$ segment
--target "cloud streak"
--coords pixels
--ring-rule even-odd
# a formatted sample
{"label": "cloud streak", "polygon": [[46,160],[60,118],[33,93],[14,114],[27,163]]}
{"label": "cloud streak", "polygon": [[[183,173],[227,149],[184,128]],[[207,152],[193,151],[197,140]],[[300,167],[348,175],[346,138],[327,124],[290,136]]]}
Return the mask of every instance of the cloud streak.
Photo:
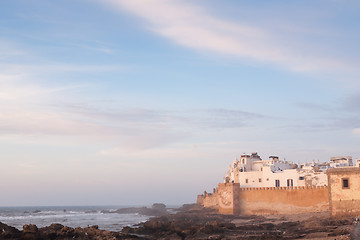
{"label": "cloud streak", "polygon": [[[178,142],[190,136],[194,129],[210,129],[241,128],[249,125],[250,121],[262,118],[259,114],[227,109],[191,109],[184,111],[175,111],[137,108],[133,106],[114,109],[109,108],[106,104],[93,102],[77,103],[72,100],[71,90],[84,88],[91,89],[91,85],[67,85],[51,84],[51,87],[41,84],[43,78],[58,72],[74,71],[78,72],[111,71],[119,69],[119,66],[83,66],[63,64],[0,64],[0,67],[4,67],[5,71],[0,74],[0,105],[1,109],[0,118],[0,135],[13,135],[22,136],[31,135],[54,136],[91,136],[95,138],[107,136],[117,137],[119,142],[131,149],[138,147],[143,148],[150,148],[173,142]],[[68,105],[58,101],[65,97],[70,99]]]}
{"label": "cloud streak", "polygon": [[52,98],[59,92],[65,92],[70,89],[78,87],[74,86],[63,86],[50,88],[32,83],[28,83],[29,77],[25,74],[14,75],[8,74],[2,74],[0,77],[0,135],[81,135],[98,134],[106,130],[92,123],[72,119],[66,114],[60,111],[56,112],[43,106],[45,102],[53,102]]}
{"label": "cloud streak", "polygon": [[125,123],[130,124],[137,128],[139,126],[156,126],[160,127],[171,126],[175,126],[203,128],[240,128],[245,126],[249,126],[251,122],[269,117],[261,114],[229,109],[220,108],[216,109],[191,109],[184,111],[156,110],[152,109],[134,108],[110,109],[94,107],[84,104],[65,104],[63,107],[73,114],[78,114],[87,116],[93,118],[97,118],[114,122]]}
{"label": "cloud streak", "polygon": [[217,18],[210,15],[201,7],[181,1],[173,0],[154,0],[150,1],[136,0],[108,0],[102,1],[122,11],[127,11],[145,20],[147,24],[148,29],[180,45],[197,50],[223,54],[272,64],[274,63],[294,71],[310,72],[314,71],[331,70],[345,70],[356,69],[352,65],[343,61],[316,54],[309,49],[297,49],[285,47],[284,40],[264,29],[255,27],[241,23],[235,23]]}

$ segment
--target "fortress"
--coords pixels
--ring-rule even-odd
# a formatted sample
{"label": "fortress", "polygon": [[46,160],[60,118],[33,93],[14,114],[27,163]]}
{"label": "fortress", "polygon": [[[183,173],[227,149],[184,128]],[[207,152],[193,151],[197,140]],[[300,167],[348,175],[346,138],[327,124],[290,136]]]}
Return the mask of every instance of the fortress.
{"label": "fortress", "polygon": [[197,197],[197,203],[205,207],[216,209],[221,213],[226,214],[285,214],[330,211],[333,216],[350,215],[356,215],[360,214],[360,159],[357,159],[354,166],[351,156],[332,157],[328,163],[313,162],[308,164],[303,164],[299,166],[291,162],[279,160],[278,156],[270,156],[268,160],[262,160],[256,152],[249,155],[243,154],[231,164],[228,172],[224,178],[224,183],[219,183],[212,193],[205,192]]}

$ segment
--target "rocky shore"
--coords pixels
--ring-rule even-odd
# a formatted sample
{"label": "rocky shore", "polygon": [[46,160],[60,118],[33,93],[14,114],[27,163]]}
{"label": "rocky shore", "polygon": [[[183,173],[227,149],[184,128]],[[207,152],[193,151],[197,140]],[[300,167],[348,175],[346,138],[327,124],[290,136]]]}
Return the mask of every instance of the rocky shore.
{"label": "rocky shore", "polygon": [[145,207],[136,207],[122,208],[112,211],[102,211],[102,213],[112,213],[123,214],[136,213],[141,215],[150,216],[162,216],[168,214],[169,214],[166,208],[166,205],[161,203],[154,203],[151,208]]}
{"label": "rocky shore", "polygon": [[60,224],[53,224],[47,227],[42,228],[38,228],[34,225],[25,225],[21,231],[0,222],[0,239],[26,239],[30,240],[35,239],[52,239],[56,240],[75,239],[87,240],[94,239],[145,239],[149,240],[156,239],[222,239],[290,239],[334,240],[349,239],[356,223],[355,219],[350,218],[336,219],[331,218],[328,212],[319,213],[288,215],[256,216],[231,216],[218,214],[214,211],[208,209],[204,209],[196,205],[185,205],[176,213],[155,217],[134,227],[126,227],[120,232],[114,232],[102,230],[95,226],[83,228],[72,228],[64,226]]}
{"label": "rocky shore", "polygon": [[175,214],[154,218],[133,228],[127,227],[123,229],[122,233],[135,234],[142,236],[146,236],[146,239],[211,239],[231,240],[236,239],[292,239],[333,240],[350,239],[350,235],[356,224],[355,218],[347,218],[337,219],[331,218],[329,212],[287,215],[249,216],[239,216],[221,215],[211,210],[192,205]]}

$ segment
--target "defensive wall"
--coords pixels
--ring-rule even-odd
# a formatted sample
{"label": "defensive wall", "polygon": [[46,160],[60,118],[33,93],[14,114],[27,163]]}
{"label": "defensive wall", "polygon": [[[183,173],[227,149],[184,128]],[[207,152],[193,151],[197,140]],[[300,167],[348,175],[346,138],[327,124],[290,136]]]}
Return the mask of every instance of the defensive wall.
{"label": "defensive wall", "polygon": [[291,214],[295,213],[318,212],[327,211],[329,207],[328,189],[325,185],[320,187],[276,187],[254,188],[245,188],[240,190],[240,212],[244,214],[256,214],[260,215],[271,214]]}
{"label": "defensive wall", "polygon": [[227,214],[255,214],[259,215],[274,214],[290,214],[312,212],[330,211],[333,216],[360,216],[360,167],[340,167],[327,170],[328,180],[329,187],[325,186],[316,187],[312,186],[302,187],[270,187],[248,188],[240,188],[240,183],[220,183],[216,189],[211,194],[204,192],[204,194],[198,196],[197,203],[209,208],[218,209],[220,213]]}
{"label": "defensive wall", "polygon": [[216,188],[213,193],[208,193],[205,191],[202,195],[198,195],[197,198],[197,204],[201,205],[204,207],[209,208],[216,209],[220,208],[219,207],[218,201],[219,203],[218,195],[218,189]]}
{"label": "defensive wall", "polygon": [[218,209],[220,213],[229,214],[257,214],[261,215],[272,214],[289,214],[311,212],[315,212],[328,211],[329,207],[329,198],[328,189],[326,186],[318,187],[275,187],[253,188],[240,188],[239,183],[220,183],[218,188],[211,194],[198,195],[198,203],[209,208]]}

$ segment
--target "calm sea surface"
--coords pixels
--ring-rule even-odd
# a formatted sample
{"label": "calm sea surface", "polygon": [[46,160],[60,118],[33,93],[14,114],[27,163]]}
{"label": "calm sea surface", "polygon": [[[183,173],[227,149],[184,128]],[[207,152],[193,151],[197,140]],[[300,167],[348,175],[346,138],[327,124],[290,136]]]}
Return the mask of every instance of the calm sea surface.
{"label": "calm sea surface", "polygon": [[73,227],[85,227],[94,225],[98,225],[100,229],[115,231],[120,231],[125,226],[131,226],[147,220],[151,217],[137,214],[128,214],[108,213],[109,211],[113,211],[120,208],[127,207],[125,206],[110,206],[112,207],[96,206],[92,207],[86,206],[62,207],[58,206],[56,207],[0,207],[0,221],[6,224],[22,230],[24,224],[35,224],[39,227],[48,226],[53,223],[59,223],[66,226]]}

